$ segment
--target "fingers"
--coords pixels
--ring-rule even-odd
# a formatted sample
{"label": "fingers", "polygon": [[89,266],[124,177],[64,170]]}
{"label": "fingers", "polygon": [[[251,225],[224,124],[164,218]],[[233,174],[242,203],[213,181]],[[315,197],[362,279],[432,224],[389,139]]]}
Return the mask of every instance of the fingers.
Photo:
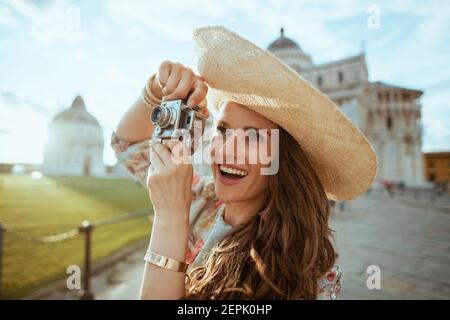
{"label": "fingers", "polygon": [[187,164],[191,163],[190,158],[190,154],[186,147],[185,142],[187,140],[180,141],[176,139],[171,139],[169,140],[165,140],[164,143],[169,149],[171,153],[173,163],[177,165],[180,164]]}
{"label": "fingers", "polygon": [[162,168],[164,165],[163,161],[161,159],[157,153],[151,145],[150,146],[149,153],[149,157],[150,165],[153,169],[154,170],[157,168]]}
{"label": "fingers", "polygon": [[[186,68],[179,74],[181,74],[179,82],[176,87],[174,91],[170,94],[166,96],[166,100],[170,100],[183,99],[188,96],[189,92],[190,92],[193,85],[193,83],[195,79],[195,75],[194,74],[190,69]],[[167,85],[167,91],[171,90],[171,86],[170,89]]]}
{"label": "fingers", "polygon": [[200,105],[201,103],[205,98],[207,94],[208,88],[205,83],[205,82],[200,79],[201,78],[196,78],[194,82],[194,90],[190,96],[188,102],[189,107],[193,107],[197,105]]}
{"label": "fingers", "polygon": [[157,78],[159,86],[162,88],[164,88],[170,75],[172,62],[168,61],[164,61],[160,66],[158,70]]}
{"label": "fingers", "polygon": [[151,141],[150,143],[150,147],[157,156],[159,157],[160,161],[156,160],[156,165],[160,165],[160,167],[168,165],[172,163],[171,158],[171,154],[169,149],[161,144],[160,142],[155,141]]}
{"label": "fingers", "polygon": [[202,112],[207,119],[209,116],[209,112],[208,108],[204,107],[206,108],[202,109]]}
{"label": "fingers", "polygon": [[164,140],[163,143],[171,152],[177,144],[181,143],[179,140],[175,139],[166,139],[168,140]]}
{"label": "fingers", "polygon": [[[191,107],[198,105],[205,99],[208,89],[208,88],[203,77],[196,75],[190,68],[186,67],[179,63],[174,63],[170,61],[165,61],[159,66],[157,77],[157,82],[164,96],[162,101],[182,99],[186,99],[189,95],[188,104]],[[203,113],[207,116],[208,112],[207,111]]]}
{"label": "fingers", "polygon": [[174,92],[178,85],[181,79],[182,75],[182,71],[183,66],[180,64],[175,64],[171,67],[169,76],[162,90],[162,91],[165,96],[165,98],[169,95]]}
{"label": "fingers", "polygon": [[163,141],[163,145],[159,142],[155,141],[150,142],[149,158],[150,162],[150,173],[158,172],[164,172],[172,167],[184,164],[191,164],[190,153],[186,148],[183,142],[175,139],[168,139]]}

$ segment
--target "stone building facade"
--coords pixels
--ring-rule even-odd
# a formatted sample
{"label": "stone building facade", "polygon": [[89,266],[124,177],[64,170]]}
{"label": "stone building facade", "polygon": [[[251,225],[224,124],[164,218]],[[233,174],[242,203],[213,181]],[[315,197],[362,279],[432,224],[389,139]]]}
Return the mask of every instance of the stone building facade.
{"label": "stone building facade", "polygon": [[298,44],[284,35],[284,30],[280,29],[280,37],[270,44],[267,50],[282,60],[312,84],[332,99],[369,139],[377,154],[379,165],[377,176],[378,183],[384,180],[398,183],[402,182],[409,186],[420,186],[424,184],[423,173],[423,161],[421,147],[421,109],[420,98],[423,93],[422,91],[390,85],[382,82],[370,82],[366,58],[364,53],[344,59],[322,64],[314,64],[311,56],[305,53]]}

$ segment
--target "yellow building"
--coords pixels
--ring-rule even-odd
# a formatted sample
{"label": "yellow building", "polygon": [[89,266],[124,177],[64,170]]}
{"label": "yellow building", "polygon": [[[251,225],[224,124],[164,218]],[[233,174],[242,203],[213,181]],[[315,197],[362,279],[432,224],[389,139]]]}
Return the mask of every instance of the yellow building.
{"label": "yellow building", "polygon": [[424,168],[425,176],[425,180],[429,182],[444,183],[449,183],[450,179],[450,152],[437,152],[433,153],[424,153],[424,162],[425,170]]}

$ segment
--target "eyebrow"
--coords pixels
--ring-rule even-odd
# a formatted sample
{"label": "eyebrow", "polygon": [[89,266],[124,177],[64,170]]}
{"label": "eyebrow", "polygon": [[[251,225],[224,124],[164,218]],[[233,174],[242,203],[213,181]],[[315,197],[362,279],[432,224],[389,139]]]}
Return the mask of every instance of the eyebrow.
{"label": "eyebrow", "polygon": [[[271,136],[271,131],[272,129],[263,128],[251,127],[243,127],[242,129],[245,131],[249,130],[247,129],[252,129],[256,131],[261,130],[267,130],[268,135]],[[230,128],[229,124],[225,121],[223,120],[219,120],[217,123],[218,126],[221,126],[227,129]]]}
{"label": "eyebrow", "polygon": [[222,120],[219,120],[217,123],[218,127],[219,125],[224,127],[226,128],[230,128],[229,127],[228,123]]}

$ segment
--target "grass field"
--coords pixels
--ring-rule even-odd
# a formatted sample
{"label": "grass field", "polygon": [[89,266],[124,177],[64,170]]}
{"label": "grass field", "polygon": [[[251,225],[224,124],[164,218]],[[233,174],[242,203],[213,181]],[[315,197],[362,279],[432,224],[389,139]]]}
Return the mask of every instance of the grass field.
{"label": "grass field", "polygon": [[[135,181],[124,179],[113,180],[90,178],[49,178],[33,179],[29,176],[20,176],[0,175],[0,220],[6,224],[7,229],[12,229],[37,237],[56,234],[78,227],[83,220],[97,221],[132,211],[150,207],[150,202],[145,189]],[[40,243],[27,240],[7,231],[4,237],[3,280],[3,299],[20,298],[45,285],[66,276],[66,268],[70,265],[83,265],[83,237],[79,235],[65,241],[50,243]],[[108,256],[128,244],[149,236],[151,227],[148,217],[141,217],[117,224],[95,229],[93,233],[93,257],[94,261]]]}

